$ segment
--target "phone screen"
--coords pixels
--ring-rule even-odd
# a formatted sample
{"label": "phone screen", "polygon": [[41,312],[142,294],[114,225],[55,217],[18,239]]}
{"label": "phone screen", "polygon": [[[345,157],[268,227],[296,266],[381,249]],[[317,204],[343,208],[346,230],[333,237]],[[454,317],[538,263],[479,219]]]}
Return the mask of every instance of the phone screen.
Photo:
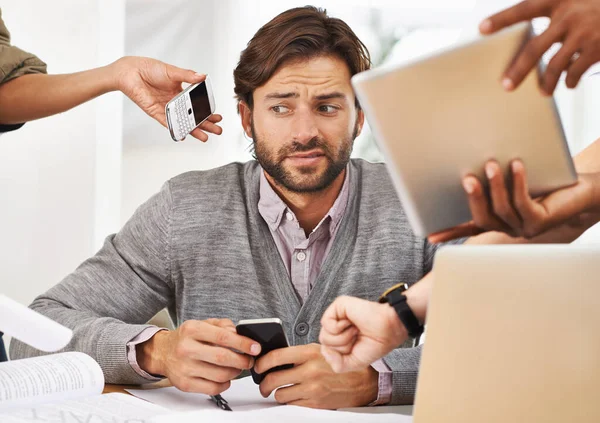
{"label": "phone screen", "polygon": [[203,82],[189,92],[196,124],[197,125],[199,124],[211,115],[211,109],[205,82]]}

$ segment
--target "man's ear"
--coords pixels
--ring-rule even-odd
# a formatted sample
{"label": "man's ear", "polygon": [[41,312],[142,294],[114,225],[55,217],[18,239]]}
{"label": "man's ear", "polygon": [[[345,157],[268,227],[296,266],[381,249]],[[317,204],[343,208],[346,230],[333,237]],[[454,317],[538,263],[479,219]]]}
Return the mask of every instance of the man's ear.
{"label": "man's ear", "polygon": [[250,108],[245,102],[241,101],[238,104],[238,111],[241,117],[242,125],[244,131],[248,137],[252,139],[252,132],[251,128],[252,122],[252,113]]}
{"label": "man's ear", "polygon": [[356,135],[357,137],[361,134],[364,124],[364,113],[361,107],[357,111],[357,131]]}

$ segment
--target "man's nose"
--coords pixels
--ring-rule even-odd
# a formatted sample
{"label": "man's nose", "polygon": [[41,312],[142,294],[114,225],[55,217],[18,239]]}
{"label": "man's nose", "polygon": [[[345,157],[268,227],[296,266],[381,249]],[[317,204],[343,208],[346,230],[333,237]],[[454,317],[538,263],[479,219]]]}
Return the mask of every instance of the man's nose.
{"label": "man's nose", "polygon": [[319,132],[315,117],[310,110],[306,110],[298,109],[295,114],[292,124],[292,136],[294,141],[304,144],[318,136]]}

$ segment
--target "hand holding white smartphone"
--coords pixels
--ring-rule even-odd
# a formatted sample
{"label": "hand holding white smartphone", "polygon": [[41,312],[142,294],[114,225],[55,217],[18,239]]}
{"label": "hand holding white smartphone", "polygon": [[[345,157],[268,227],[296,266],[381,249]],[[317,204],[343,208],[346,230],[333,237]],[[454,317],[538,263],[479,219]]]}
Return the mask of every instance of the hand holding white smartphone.
{"label": "hand holding white smartphone", "polygon": [[[271,351],[281,348],[285,348],[289,346],[283,327],[281,320],[277,318],[268,318],[264,319],[240,320],[236,326],[236,330],[238,334],[254,340],[260,343],[261,347],[261,351],[259,355],[254,358],[258,359]],[[251,373],[253,379],[256,384],[260,384],[266,375],[275,371],[292,368],[293,364],[289,364],[273,368],[261,374],[255,372],[253,367]]]}
{"label": "hand holding white smartphone", "polygon": [[171,136],[174,141],[182,141],[190,133],[212,115],[215,110],[215,103],[212,88],[207,74],[205,81],[191,85],[167,103],[165,108],[165,112],[169,129]]}

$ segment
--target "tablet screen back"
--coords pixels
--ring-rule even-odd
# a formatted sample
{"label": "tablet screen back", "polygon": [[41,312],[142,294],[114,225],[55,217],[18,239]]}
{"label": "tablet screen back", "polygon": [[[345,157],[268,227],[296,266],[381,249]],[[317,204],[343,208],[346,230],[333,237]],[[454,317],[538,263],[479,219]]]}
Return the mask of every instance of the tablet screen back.
{"label": "tablet screen back", "polygon": [[461,180],[466,174],[473,174],[485,182],[483,166],[488,159],[496,159],[506,172],[511,160],[519,158],[525,163],[531,195],[539,195],[575,183],[576,175],[554,100],[539,93],[537,72],[532,72],[515,92],[505,92],[500,83],[502,74],[529,35],[530,25],[523,24],[411,63],[391,68],[379,68],[356,75],[352,82],[376,139],[384,154],[390,172],[414,232],[423,236],[469,221],[471,217]]}

